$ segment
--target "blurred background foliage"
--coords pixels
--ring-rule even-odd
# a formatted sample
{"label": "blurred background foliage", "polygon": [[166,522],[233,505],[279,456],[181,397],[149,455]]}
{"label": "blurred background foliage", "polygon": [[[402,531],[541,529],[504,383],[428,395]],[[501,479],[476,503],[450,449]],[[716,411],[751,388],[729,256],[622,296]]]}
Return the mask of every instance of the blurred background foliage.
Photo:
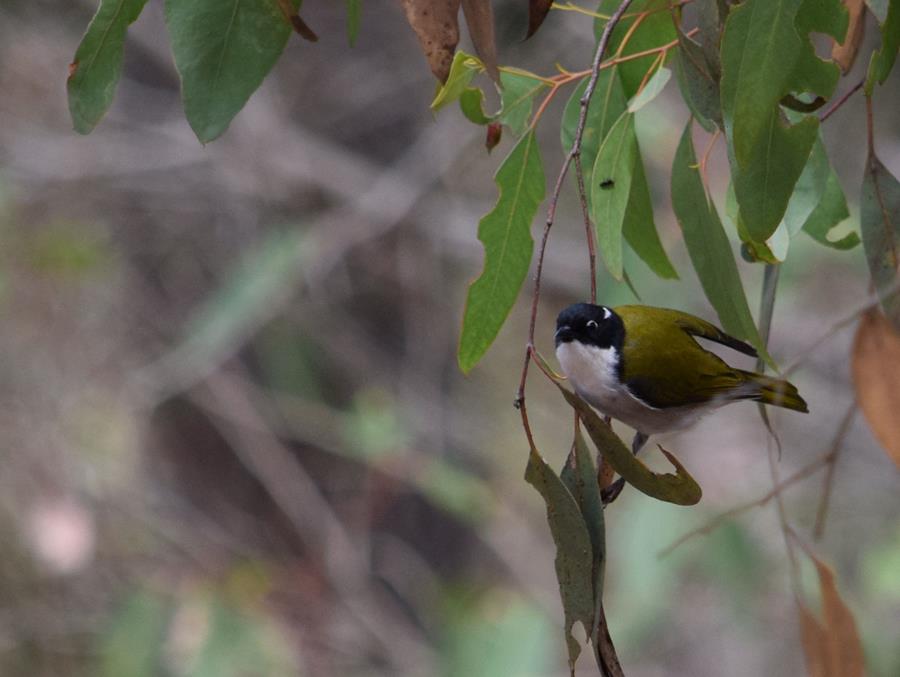
{"label": "blurred background foliage", "polygon": [[[347,49],[343,3],[306,3],[303,15],[322,37],[316,45],[293,40],[275,70],[221,139],[202,148],[183,119],[160,4],[152,1],[129,33],[123,79],[110,115],[89,138],[72,132],[64,92],[66,69],[95,3],[6,0],[0,7],[0,421],[0,674],[6,676],[547,675],[566,674],[551,538],[539,496],[522,481],[527,448],[512,405],[528,315],[520,304],[485,361],[467,379],[459,375],[454,357],[466,284],[481,268],[476,224],[496,198],[491,175],[510,140],[490,158],[478,133],[453,111],[434,118],[428,108],[435,84],[398,6],[364,2],[359,41]],[[626,492],[608,513],[607,615],[628,675],[797,675],[803,670],[783,543],[771,505],[755,509],[659,558],[662,547],[712,516],[769,490],[765,434],[751,404],[733,406],[663,443],[678,453],[705,490],[701,505],[687,510]],[[813,352],[806,347],[863,302],[868,288],[862,251],[834,252],[807,241],[785,263],[770,348],[779,362],[805,359],[794,380],[810,404],[810,416],[772,412],[784,442],[784,477],[826,450],[853,395],[848,372],[849,326]],[[857,416],[840,462],[821,553],[835,565],[843,596],[857,616],[872,675],[900,675],[900,495],[896,470]],[[690,267],[667,201],[668,170],[686,113],[671,90],[636,116],[662,237],[683,279],[660,282],[636,260],[627,264],[643,301],[711,316]],[[550,63],[583,68],[594,42],[589,19],[554,11],[543,30],[526,44],[521,2],[496,6],[501,62],[545,72]],[[538,340],[548,352],[557,309],[585,295],[587,266],[577,202],[570,185],[548,254]],[[864,101],[857,97],[822,127],[835,166],[852,198],[864,162]],[[539,445],[550,462],[561,464],[568,450],[571,420],[553,388],[535,379],[528,396]],[[878,154],[895,175],[900,172],[899,72],[877,97]],[[787,493],[788,512],[805,534],[812,527],[822,479],[818,474]],[[724,205],[726,158],[719,151],[708,166],[717,200]],[[626,288],[603,279],[600,298],[609,305],[634,300]],[[559,156],[557,133],[551,123],[540,134],[549,169]],[[741,264],[751,299],[759,294],[761,268]],[[596,674],[585,658],[578,674]]]}

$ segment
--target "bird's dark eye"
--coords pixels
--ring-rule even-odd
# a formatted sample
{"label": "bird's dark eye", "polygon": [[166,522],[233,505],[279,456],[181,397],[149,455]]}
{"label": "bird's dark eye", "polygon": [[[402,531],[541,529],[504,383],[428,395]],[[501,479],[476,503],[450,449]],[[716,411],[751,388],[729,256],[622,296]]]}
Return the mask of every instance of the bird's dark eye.
{"label": "bird's dark eye", "polygon": [[590,329],[593,328],[598,328],[598,324],[595,320],[590,320],[586,322],[586,327]]}

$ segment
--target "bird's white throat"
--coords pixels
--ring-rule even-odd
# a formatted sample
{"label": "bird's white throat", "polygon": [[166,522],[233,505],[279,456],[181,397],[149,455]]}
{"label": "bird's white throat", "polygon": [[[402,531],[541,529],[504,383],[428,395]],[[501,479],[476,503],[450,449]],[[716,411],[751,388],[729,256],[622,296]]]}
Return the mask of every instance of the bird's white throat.
{"label": "bird's white throat", "polygon": [[614,347],[604,348],[585,344],[579,341],[570,341],[559,345],[556,350],[556,355],[564,373],[569,379],[575,389],[581,394],[600,398],[621,392],[624,388],[617,375],[617,368],[619,361],[618,351]]}

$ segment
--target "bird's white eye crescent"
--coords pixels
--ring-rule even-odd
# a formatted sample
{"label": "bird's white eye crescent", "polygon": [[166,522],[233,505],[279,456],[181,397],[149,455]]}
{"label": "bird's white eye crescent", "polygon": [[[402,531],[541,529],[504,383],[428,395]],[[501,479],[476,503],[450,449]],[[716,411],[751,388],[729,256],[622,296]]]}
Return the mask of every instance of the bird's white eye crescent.
{"label": "bird's white eye crescent", "polygon": [[586,322],[586,327],[589,328],[596,328],[598,327],[598,323],[594,320],[590,320]]}
{"label": "bird's white eye crescent", "polygon": [[603,319],[607,319],[611,316],[611,312],[608,308],[604,307],[603,310]]}

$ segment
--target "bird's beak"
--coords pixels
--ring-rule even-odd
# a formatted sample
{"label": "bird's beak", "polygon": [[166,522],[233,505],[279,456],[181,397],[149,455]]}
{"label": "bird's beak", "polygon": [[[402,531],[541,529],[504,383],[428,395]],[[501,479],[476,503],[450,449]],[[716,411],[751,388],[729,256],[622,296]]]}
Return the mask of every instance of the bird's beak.
{"label": "bird's beak", "polygon": [[563,325],[558,327],[555,333],[555,345],[558,346],[562,343],[566,343],[572,341],[574,338],[574,333],[569,325]]}

